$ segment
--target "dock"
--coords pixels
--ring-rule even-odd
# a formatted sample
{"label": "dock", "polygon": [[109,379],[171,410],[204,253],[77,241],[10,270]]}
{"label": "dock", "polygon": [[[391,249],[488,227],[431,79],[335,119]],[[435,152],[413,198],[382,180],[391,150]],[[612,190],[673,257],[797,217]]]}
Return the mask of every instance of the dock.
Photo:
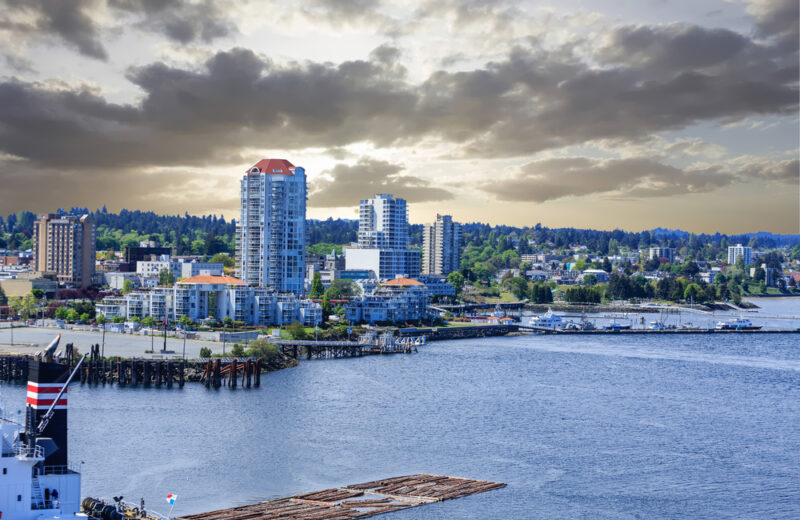
{"label": "dock", "polygon": [[367,518],[382,514],[441,501],[463,497],[505,487],[507,484],[454,477],[426,474],[418,474],[380,480],[338,488],[332,488],[249,505],[180,517],[175,520],[277,520],[284,519],[307,520],[338,520]]}
{"label": "dock", "polygon": [[526,331],[539,334],[574,335],[606,335],[610,334],[619,335],[674,335],[697,334],[719,334],[723,335],[732,334],[795,334],[800,333],[800,329],[768,329],[748,330],[704,328],[696,328],[658,329],[620,329],[616,328],[583,330],[573,329],[551,329],[539,327],[529,327],[521,326],[519,331]]}

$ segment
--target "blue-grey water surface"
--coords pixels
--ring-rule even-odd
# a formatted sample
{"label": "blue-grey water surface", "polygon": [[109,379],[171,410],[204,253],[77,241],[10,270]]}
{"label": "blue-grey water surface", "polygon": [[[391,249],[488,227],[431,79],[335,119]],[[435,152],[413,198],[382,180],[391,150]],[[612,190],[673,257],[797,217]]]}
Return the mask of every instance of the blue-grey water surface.
{"label": "blue-grey water surface", "polygon": [[[212,390],[191,383],[182,390],[72,387],[70,391],[71,461],[84,461],[84,495],[146,497],[149,506],[167,512],[166,493],[179,495],[175,513],[190,513],[420,471],[506,482],[505,489],[385,515],[397,519],[631,518],[800,518],[800,355],[797,335],[765,335],[686,336],[513,337],[431,343],[416,354],[302,362],[299,367],[265,375],[260,389]],[[4,388],[5,407],[13,412],[24,399],[23,387]]]}

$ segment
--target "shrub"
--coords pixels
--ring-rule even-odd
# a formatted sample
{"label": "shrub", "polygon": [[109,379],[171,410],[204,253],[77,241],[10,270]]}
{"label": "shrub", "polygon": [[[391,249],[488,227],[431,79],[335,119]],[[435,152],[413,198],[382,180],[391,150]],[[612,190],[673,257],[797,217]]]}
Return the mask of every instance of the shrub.
{"label": "shrub", "polygon": [[200,352],[200,358],[210,358],[212,354],[212,352],[210,348],[206,347],[201,347]]}

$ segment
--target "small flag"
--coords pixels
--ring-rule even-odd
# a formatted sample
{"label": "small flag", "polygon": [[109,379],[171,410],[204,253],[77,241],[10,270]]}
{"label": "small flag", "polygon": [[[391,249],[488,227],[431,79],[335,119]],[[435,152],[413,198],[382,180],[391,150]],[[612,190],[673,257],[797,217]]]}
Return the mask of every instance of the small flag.
{"label": "small flag", "polygon": [[167,502],[171,505],[174,505],[175,501],[176,501],[177,495],[172,494],[168,494],[166,497]]}

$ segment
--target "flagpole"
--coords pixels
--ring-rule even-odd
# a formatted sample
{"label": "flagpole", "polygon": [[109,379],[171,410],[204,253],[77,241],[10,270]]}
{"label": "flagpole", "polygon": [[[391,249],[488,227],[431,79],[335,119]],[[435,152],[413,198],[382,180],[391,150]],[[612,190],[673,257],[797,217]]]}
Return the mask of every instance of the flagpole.
{"label": "flagpole", "polygon": [[167,517],[171,520],[172,516],[172,512],[174,508],[175,502],[177,499],[177,495],[174,495],[173,494],[174,498],[171,502],[171,507],[168,513]]}

